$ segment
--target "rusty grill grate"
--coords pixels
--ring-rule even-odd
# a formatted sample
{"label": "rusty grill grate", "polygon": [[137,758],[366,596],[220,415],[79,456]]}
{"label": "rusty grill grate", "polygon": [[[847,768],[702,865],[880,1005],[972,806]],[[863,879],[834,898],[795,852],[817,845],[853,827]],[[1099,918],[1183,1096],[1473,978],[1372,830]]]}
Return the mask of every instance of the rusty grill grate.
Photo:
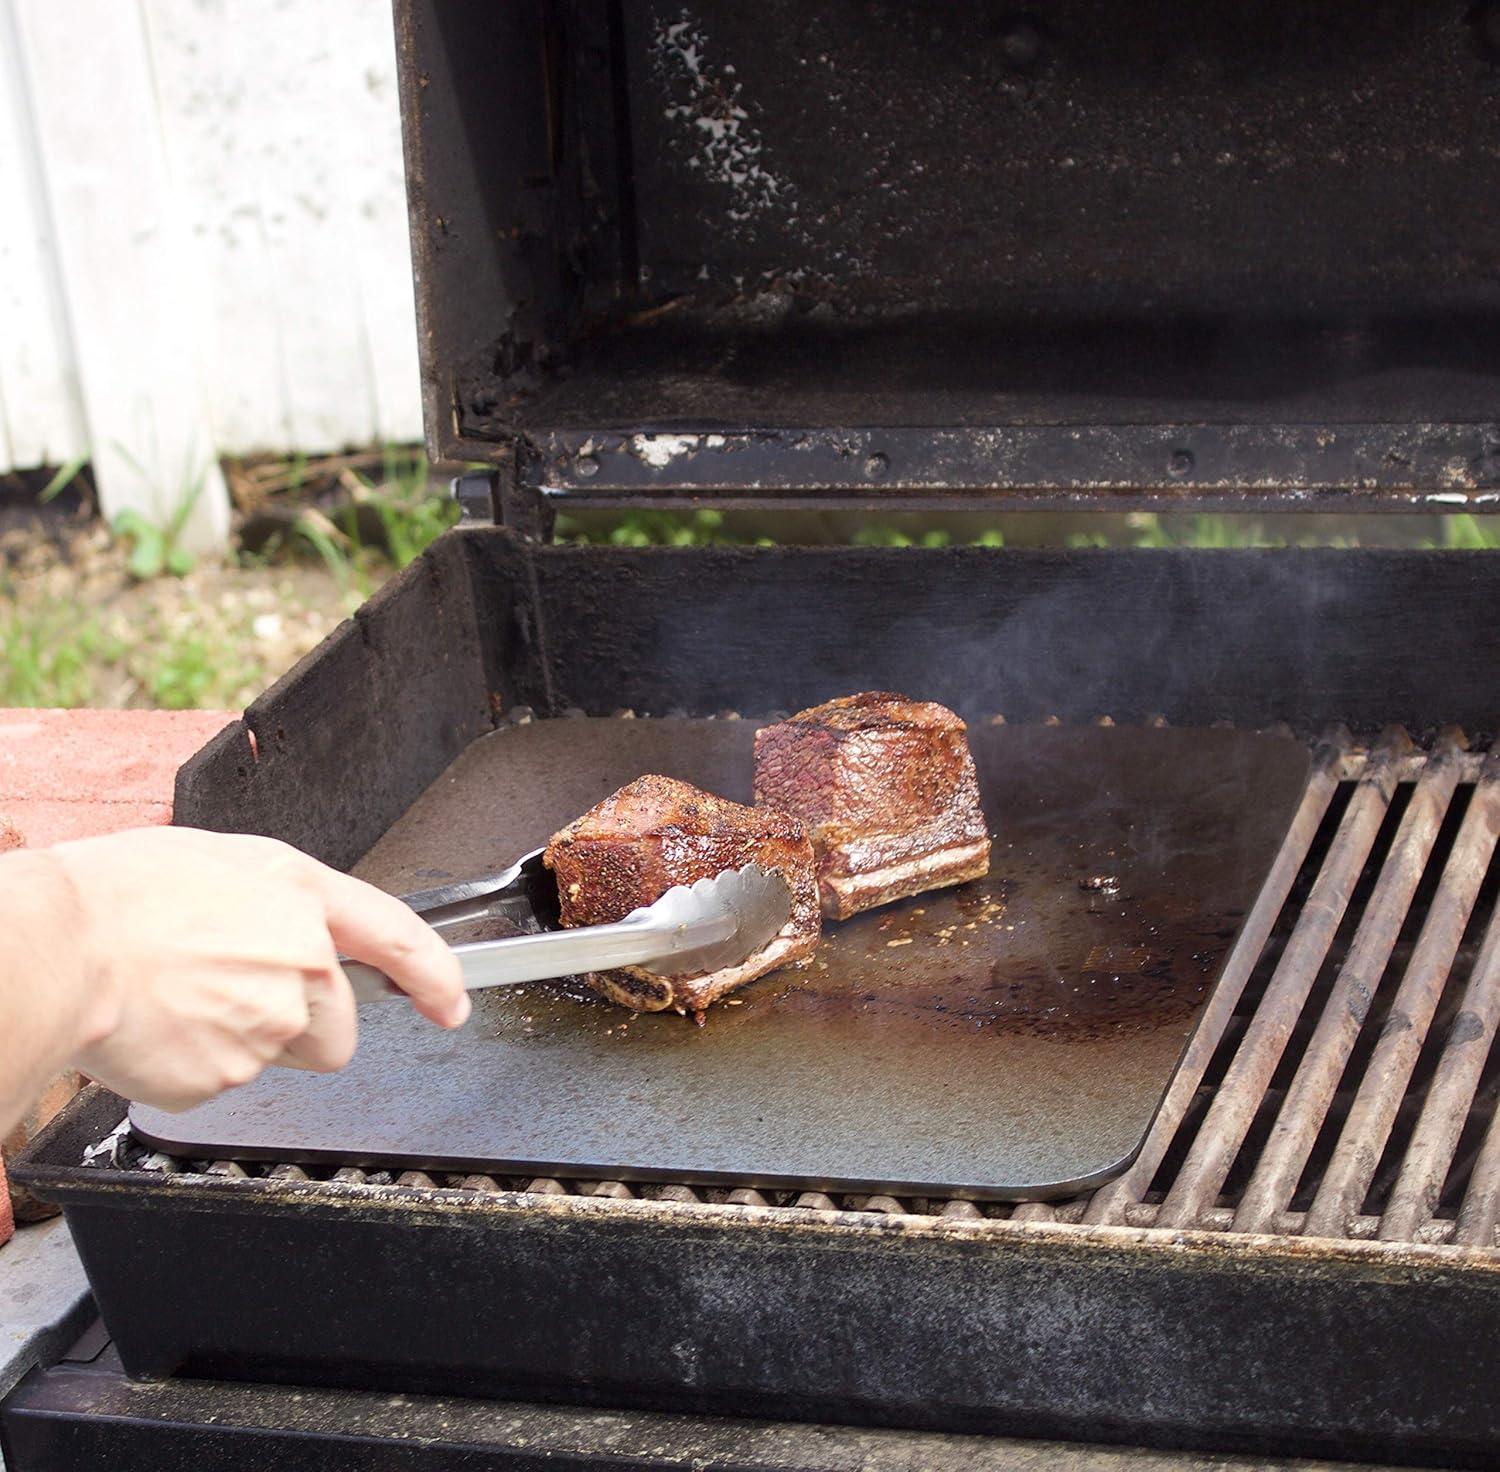
{"label": "rusty grill grate", "polygon": [[111,1163],[175,1175],[251,1176],[444,1191],[542,1194],[931,1215],[1491,1247],[1500,1210],[1500,1078],[1489,1054],[1500,1017],[1500,865],[1493,862],[1500,829],[1500,747],[1486,754],[1469,750],[1461,733],[1445,730],[1425,753],[1395,727],[1367,750],[1336,730],[1319,742],[1305,798],[1138,1160],[1122,1177],[1093,1193],[1067,1202],[983,1203],[657,1185],[401,1173],[178,1159],[121,1144]]}

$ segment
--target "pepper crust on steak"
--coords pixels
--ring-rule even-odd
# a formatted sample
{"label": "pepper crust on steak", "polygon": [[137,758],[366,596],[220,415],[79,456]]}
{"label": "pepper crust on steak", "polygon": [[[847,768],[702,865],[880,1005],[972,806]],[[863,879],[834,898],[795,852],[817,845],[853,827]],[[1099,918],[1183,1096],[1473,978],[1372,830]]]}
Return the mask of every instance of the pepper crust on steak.
{"label": "pepper crust on steak", "polygon": [[699,975],[666,978],[634,966],[586,975],[587,983],[610,1000],[633,1010],[700,1012],[721,996],[776,968],[808,958],[817,944],[821,925],[812,846],[801,822],[780,812],[740,805],[665,776],[646,774],[625,786],[554,835],[545,850],[544,862],[556,875],[563,926],[609,924],[654,901],[670,889],[752,863],[784,877],[792,893],[789,922],[771,941],[738,965]]}
{"label": "pepper crust on steak", "polygon": [[820,905],[824,916],[838,920],[896,899],[982,877],[989,870],[990,842],[964,722],[947,707],[888,692],[866,692],[829,701],[756,732],[754,791],[757,804],[792,815],[808,825],[817,861]]}

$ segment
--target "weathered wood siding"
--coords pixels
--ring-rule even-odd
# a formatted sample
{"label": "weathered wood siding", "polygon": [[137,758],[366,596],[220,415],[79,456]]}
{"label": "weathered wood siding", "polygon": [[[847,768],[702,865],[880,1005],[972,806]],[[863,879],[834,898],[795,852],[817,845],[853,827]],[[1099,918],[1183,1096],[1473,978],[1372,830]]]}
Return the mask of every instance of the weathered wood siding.
{"label": "weathered wood siding", "polygon": [[208,543],[223,533],[226,515],[216,456],[261,451],[318,453],[348,445],[421,438],[421,423],[390,8],[383,0],[0,0],[0,469],[23,468],[93,454],[107,511],[134,505],[161,519],[185,496],[194,496],[192,540]]}

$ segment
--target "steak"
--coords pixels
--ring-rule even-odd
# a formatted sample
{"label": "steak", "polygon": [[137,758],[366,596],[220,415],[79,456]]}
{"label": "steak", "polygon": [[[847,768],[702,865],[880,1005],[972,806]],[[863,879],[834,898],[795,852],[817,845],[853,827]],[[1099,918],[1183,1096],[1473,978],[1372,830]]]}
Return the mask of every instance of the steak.
{"label": "steak", "polygon": [[964,722],[946,707],[887,692],[864,692],[811,708],[756,732],[754,791],[757,804],[792,815],[808,825],[817,861],[820,905],[824,916],[838,920],[892,900],[982,877],[989,868],[990,842]]}
{"label": "steak", "polygon": [[716,999],[778,967],[807,959],[816,947],[821,925],[812,846],[801,822],[781,812],[739,805],[662,775],[644,775],[622,788],[551,837],[543,861],[556,875],[563,926],[612,923],[659,898],[666,890],[753,863],[784,878],[792,892],[789,922],[773,939],[738,965],[699,975],[664,977],[635,966],[586,975],[588,984],[610,1000],[637,1011],[674,1010],[699,1014]]}

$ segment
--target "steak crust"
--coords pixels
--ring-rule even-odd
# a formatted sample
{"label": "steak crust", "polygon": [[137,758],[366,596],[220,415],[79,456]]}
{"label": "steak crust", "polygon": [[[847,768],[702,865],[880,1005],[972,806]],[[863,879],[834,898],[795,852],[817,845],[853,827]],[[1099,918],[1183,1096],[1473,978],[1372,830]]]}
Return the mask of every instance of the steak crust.
{"label": "steak crust", "polygon": [[990,843],[964,722],[946,707],[888,692],[866,692],[829,701],[757,731],[755,739],[755,801],[807,823],[817,862],[820,905],[824,916],[838,920],[896,899],[982,877],[989,869]]}
{"label": "steak crust", "polygon": [[789,922],[772,940],[737,966],[692,976],[662,977],[636,966],[588,974],[585,981],[609,1000],[638,1011],[700,1012],[718,998],[777,967],[807,959],[816,947],[821,925],[813,852],[803,824],[784,813],[739,805],[662,775],[645,775],[628,784],[551,837],[543,860],[556,876],[564,926],[608,924],[657,899],[668,889],[753,863],[784,878],[792,891]]}

